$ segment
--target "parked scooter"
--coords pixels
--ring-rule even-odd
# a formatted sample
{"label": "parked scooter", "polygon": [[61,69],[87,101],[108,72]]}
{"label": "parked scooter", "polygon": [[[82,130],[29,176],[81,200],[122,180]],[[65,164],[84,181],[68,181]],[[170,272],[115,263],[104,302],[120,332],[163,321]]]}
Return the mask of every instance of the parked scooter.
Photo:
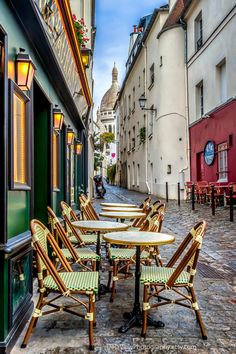
{"label": "parked scooter", "polygon": [[97,197],[102,198],[104,198],[104,196],[106,192],[106,190],[103,184],[103,180],[101,175],[95,175],[93,179],[95,183],[95,186]]}

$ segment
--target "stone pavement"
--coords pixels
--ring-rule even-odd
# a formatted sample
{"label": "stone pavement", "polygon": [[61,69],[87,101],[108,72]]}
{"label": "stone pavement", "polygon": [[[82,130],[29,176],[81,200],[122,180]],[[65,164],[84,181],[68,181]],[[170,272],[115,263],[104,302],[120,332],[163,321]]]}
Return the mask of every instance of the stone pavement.
{"label": "stone pavement", "polygon": [[[142,353],[146,354],[167,353],[215,354],[236,353],[235,308],[236,301],[235,290],[236,253],[235,245],[236,235],[236,223],[229,222],[229,212],[227,208],[217,208],[215,217],[211,216],[210,206],[196,205],[196,211],[192,212],[190,204],[182,202],[180,208],[175,201],[169,201],[165,218],[163,231],[176,235],[176,244],[161,246],[161,254],[165,261],[170,257],[181,240],[196,222],[204,218],[207,222],[207,229],[200,257],[198,271],[195,281],[195,289],[202,314],[208,337],[207,342],[201,339],[200,331],[195,319],[194,313],[188,309],[172,305],[164,306],[153,312],[153,316],[164,321],[166,327],[162,329],[148,328],[146,340],[140,337],[140,328],[134,328],[125,334],[119,334],[118,329],[123,322],[122,313],[132,309],[134,290],[134,280],[118,281],[117,291],[114,303],[109,304],[109,294],[103,295],[100,301],[96,302],[97,326],[94,331],[95,343],[95,353],[114,354]],[[29,354],[58,354],[67,353],[75,354],[90,353],[87,349],[88,340],[87,331],[87,322],[66,314],[57,314],[40,318],[37,326],[26,349],[19,349],[25,330],[24,330],[12,352],[14,354],[22,353]],[[144,194],[115,187],[107,186],[106,202],[133,202],[138,204],[145,198]],[[107,279],[107,273],[105,264],[101,277],[104,283]],[[100,210],[99,204],[101,200],[95,200],[96,210]]]}

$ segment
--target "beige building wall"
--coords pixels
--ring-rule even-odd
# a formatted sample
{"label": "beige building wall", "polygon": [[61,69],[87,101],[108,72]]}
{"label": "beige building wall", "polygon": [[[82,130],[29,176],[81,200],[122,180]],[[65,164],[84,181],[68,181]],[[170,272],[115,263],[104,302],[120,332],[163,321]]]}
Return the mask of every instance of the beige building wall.
{"label": "beige building wall", "polygon": [[[95,0],[71,0],[70,2],[72,14],[75,14],[78,19],[84,18],[85,24],[88,30],[86,35],[90,40],[87,42],[86,47],[93,50],[93,41],[95,28],[94,30],[93,25],[94,17],[93,10],[93,6],[95,6]],[[94,142],[93,135],[94,137],[93,116],[93,108],[92,106],[88,119],[88,178],[88,190],[89,196],[94,196],[94,185],[93,181],[94,171]],[[93,94],[93,62],[91,62],[89,68],[85,69],[91,93]],[[81,97],[78,95],[78,100]]]}
{"label": "beige building wall", "polygon": [[[159,13],[132,69],[125,83],[119,104],[120,126],[120,161],[127,169],[127,188],[155,194],[161,197],[165,197],[165,183],[169,182],[169,198],[177,198],[177,184],[180,179],[180,171],[186,168],[188,164],[187,157],[187,127],[186,102],[185,96],[186,90],[184,56],[184,32],[181,26],[165,31],[158,39],[157,35],[161,30],[168,14],[167,10]],[[153,107],[157,112],[140,109],[138,100],[144,92],[147,99],[146,108]],[[140,142],[140,129],[146,127],[146,138],[145,142]],[[151,85],[151,76],[154,66],[154,83]]]}
{"label": "beige building wall", "polygon": [[[201,81],[203,85],[203,114],[205,115],[214,108],[236,95],[236,80],[232,79],[235,75],[236,69],[236,7],[236,0],[209,0],[205,1],[201,0],[194,2],[186,14],[185,19],[187,23],[188,33],[188,76],[189,98],[189,113],[190,125],[202,117],[201,113],[199,109],[198,85]],[[201,48],[197,51],[196,44],[196,20],[201,13],[202,21],[202,34],[203,42]],[[222,95],[220,67],[225,64],[225,79],[226,86]]]}

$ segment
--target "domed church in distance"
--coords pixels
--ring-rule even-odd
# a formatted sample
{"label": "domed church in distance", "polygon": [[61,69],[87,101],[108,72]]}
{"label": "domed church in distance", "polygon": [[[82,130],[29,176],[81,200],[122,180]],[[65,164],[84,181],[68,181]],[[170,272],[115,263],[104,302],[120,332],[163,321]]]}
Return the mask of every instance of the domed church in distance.
{"label": "domed church in distance", "polygon": [[[118,71],[116,67],[115,62],[112,71],[112,83],[110,88],[106,92],[103,97],[101,101],[100,107],[97,111],[97,124],[100,130],[100,134],[107,132],[113,133],[116,138],[116,123],[114,107],[118,94],[119,90],[120,90],[118,82]],[[103,154],[104,158],[102,166],[102,174],[105,178],[107,175],[107,167],[111,165],[116,163],[117,158],[116,153],[116,146],[115,142],[108,144],[104,147]]]}

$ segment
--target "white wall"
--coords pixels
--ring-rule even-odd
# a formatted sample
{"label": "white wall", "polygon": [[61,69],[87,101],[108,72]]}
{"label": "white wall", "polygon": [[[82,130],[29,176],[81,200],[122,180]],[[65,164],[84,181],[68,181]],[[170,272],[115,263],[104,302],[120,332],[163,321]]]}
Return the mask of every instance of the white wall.
{"label": "white wall", "polygon": [[[179,181],[179,171],[187,166],[187,125],[185,92],[186,88],[185,81],[184,50],[184,30],[180,27],[165,31],[157,40],[157,34],[161,29],[167,17],[167,13],[163,13],[157,17],[153,26],[145,43],[146,48],[142,49],[136,62],[130,73],[125,85],[120,102],[120,150],[121,162],[127,161],[128,175],[128,187],[131,189],[157,194],[161,197],[165,197],[165,183],[169,182],[169,198],[177,198],[177,184]],[[153,134],[146,138],[145,143],[139,144],[139,129],[145,126],[148,128],[151,120],[153,120]],[[125,98],[132,97],[133,87],[135,87],[135,94],[136,98],[135,107],[130,116],[125,113],[129,109],[125,109]],[[151,111],[145,111],[140,109],[138,100],[145,90],[147,101],[146,107],[149,108],[153,105],[157,109],[157,113],[153,115]],[[129,151],[128,142],[128,133],[130,130],[132,136],[133,127],[135,127],[136,135],[135,140],[135,148]],[[155,79],[154,84],[150,86],[150,67],[154,64]],[[172,166],[171,174],[167,174],[167,164]],[[143,76],[143,71],[144,67],[146,71],[146,83]],[[162,66],[160,66],[160,58],[162,55]],[[124,139],[126,131],[126,140]],[[131,98],[131,106],[133,102]]]}
{"label": "white wall", "polygon": [[[189,99],[190,124],[201,118],[197,113],[196,104],[196,85],[203,79],[204,101],[204,114],[215,108],[217,106],[222,103],[221,99],[220,90],[219,78],[217,66],[224,58],[226,62],[226,79],[227,83],[226,90],[228,99],[236,95],[236,80],[232,79],[235,75],[236,69],[236,40],[236,9],[225,19],[224,18],[236,4],[236,0],[230,0],[226,1],[220,0],[216,1],[210,0],[198,2],[197,6],[190,9],[186,17],[188,32],[188,67]],[[197,15],[202,10],[203,32],[203,47],[197,52],[195,52],[194,44],[194,21]],[[221,26],[218,25],[224,20]]]}

